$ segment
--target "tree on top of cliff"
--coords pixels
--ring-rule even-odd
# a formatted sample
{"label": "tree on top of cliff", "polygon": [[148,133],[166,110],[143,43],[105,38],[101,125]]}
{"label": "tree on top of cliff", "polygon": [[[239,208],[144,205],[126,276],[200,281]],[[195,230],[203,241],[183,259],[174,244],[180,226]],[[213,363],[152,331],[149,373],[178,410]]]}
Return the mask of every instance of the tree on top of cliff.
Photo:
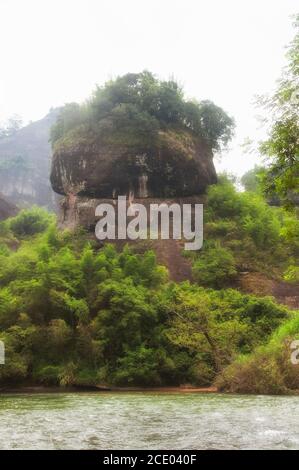
{"label": "tree on top of cliff", "polygon": [[129,136],[132,132],[150,141],[156,136],[159,130],[172,129],[186,129],[205,140],[212,150],[218,150],[229,141],[232,136],[234,125],[234,121],[219,107],[210,101],[195,102],[185,100],[182,88],[174,80],[164,81],[158,80],[152,73],[145,71],[141,73],[129,73],[108,82],[102,87],[97,87],[90,99],[81,105],[74,103],[67,104],[61,112],[51,132],[51,139],[52,145],[70,131],[79,127],[93,131],[96,135],[116,132],[122,132]]}

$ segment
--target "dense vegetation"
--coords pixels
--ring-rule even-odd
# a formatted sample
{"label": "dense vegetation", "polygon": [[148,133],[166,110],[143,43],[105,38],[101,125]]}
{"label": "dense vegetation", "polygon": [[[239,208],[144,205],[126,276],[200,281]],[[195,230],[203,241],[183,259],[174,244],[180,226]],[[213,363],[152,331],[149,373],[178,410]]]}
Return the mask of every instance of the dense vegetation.
{"label": "dense vegetation", "polygon": [[299,16],[297,16],[295,23],[296,33],[295,37],[288,49],[288,64],[278,84],[278,87],[273,97],[262,101],[271,117],[269,137],[261,146],[261,150],[262,154],[268,157],[270,165],[264,179],[264,186],[267,193],[271,195],[278,194],[287,206],[292,206],[296,200],[298,204],[299,188]]}
{"label": "dense vegetation", "polygon": [[262,194],[262,183],[265,176],[266,170],[265,168],[261,166],[256,165],[251,169],[244,173],[240,180],[241,183],[245,190],[251,192]]}
{"label": "dense vegetation", "polygon": [[[264,188],[270,201],[284,202],[288,209],[295,202],[298,189],[298,33],[289,50],[290,63],[275,95],[268,103],[273,118],[269,138],[261,147],[262,153],[271,159],[268,169],[258,167],[244,175],[242,182],[246,191],[238,192],[227,177],[220,178],[219,184],[208,187],[205,205],[205,243],[200,253],[188,253],[193,266],[194,283],[186,282],[178,284],[169,281],[166,269],[158,264],[153,250],[141,250],[137,244],[119,251],[112,245],[100,246],[83,231],[71,232],[57,230],[54,216],[37,208],[21,212],[15,217],[0,224],[0,338],[6,347],[6,365],[0,368],[0,386],[27,383],[83,387],[102,384],[118,386],[148,386],[190,383],[203,386],[215,383],[222,390],[251,393],[286,393],[299,388],[299,367],[291,364],[291,342],[299,337],[299,312],[276,303],[273,298],[244,294],[237,290],[239,277],[245,272],[256,273],[267,278],[298,284],[299,222],[295,212],[268,205],[262,194]],[[97,88],[90,100],[82,105],[72,103],[64,107],[51,131],[51,139],[54,149],[66,141],[73,143],[80,139],[88,145],[96,138],[108,142],[142,143],[152,146],[164,130],[184,130],[205,141],[211,150],[218,150],[230,140],[234,122],[222,109],[207,101],[198,103],[185,100],[182,90],[175,81],[159,81],[149,71],[138,74],[128,74]]]}
{"label": "dense vegetation", "polygon": [[[279,357],[280,346],[273,348],[273,337],[278,345],[285,329],[292,325],[287,334],[295,339],[298,334],[298,315],[277,304],[270,298],[243,294],[232,288],[223,289],[245,263],[276,263],[285,267],[291,252],[298,248],[289,226],[291,215],[285,216],[283,209],[270,208],[259,198],[236,192],[231,183],[225,179],[223,183],[210,188],[208,196],[209,211],[207,215],[208,245],[194,261],[195,277],[200,285],[187,282],[180,284],[169,282],[166,269],[158,265],[153,251],[136,252],[137,246],[117,252],[114,246],[108,244],[101,248],[83,232],[61,232],[56,229],[55,217],[37,208],[20,212],[17,216],[0,224],[0,338],[6,346],[6,365],[0,368],[0,385],[29,384],[89,386],[104,384],[123,386],[137,385],[146,386],[191,383],[204,386],[211,384],[217,379],[221,388],[242,391],[250,391],[242,385],[237,385],[240,357],[253,364],[250,354],[265,354],[272,365],[272,350]],[[298,385],[295,379],[282,384],[284,391]],[[281,391],[282,387],[277,385],[264,391]],[[256,232],[249,217],[254,217],[258,228]],[[253,383],[253,390],[262,390]],[[262,261],[257,261],[257,251]],[[201,265],[203,258],[206,270]]]}
{"label": "dense vegetation", "polygon": [[219,184],[210,186],[207,193],[207,199],[205,207],[205,240],[203,248],[199,253],[194,252],[190,255],[194,258],[193,267],[194,277],[201,285],[216,288],[225,287],[232,284],[238,273],[246,271],[263,273],[267,276],[279,279],[283,277],[289,281],[297,281],[298,275],[299,239],[299,221],[294,214],[288,212],[282,208],[269,206],[259,192],[246,191],[238,192],[228,178],[224,176],[220,178]]}
{"label": "dense vegetation", "polygon": [[278,394],[287,393],[293,390],[299,391],[299,364],[292,363],[291,358],[292,352],[297,362],[299,358],[299,314],[295,314],[279,328],[273,334],[267,344],[257,347],[252,354],[246,355],[240,355],[233,363],[223,370],[216,380],[217,388],[236,393]]}
{"label": "dense vegetation", "polygon": [[124,140],[133,144],[140,143],[153,145],[154,141],[158,139],[159,131],[167,129],[185,129],[205,140],[209,147],[214,150],[219,150],[223,144],[225,145],[231,137],[234,125],[233,120],[220,108],[210,101],[203,101],[199,103],[185,100],[182,88],[174,80],[160,81],[151,72],[145,71],[138,74],[130,73],[106,83],[104,87],[97,87],[91,98],[83,104],[71,103],[66,105],[62,110],[56,124],[52,127],[51,140],[54,145],[66,138],[72,141],[80,137],[91,142],[94,135],[103,140],[116,143]]}

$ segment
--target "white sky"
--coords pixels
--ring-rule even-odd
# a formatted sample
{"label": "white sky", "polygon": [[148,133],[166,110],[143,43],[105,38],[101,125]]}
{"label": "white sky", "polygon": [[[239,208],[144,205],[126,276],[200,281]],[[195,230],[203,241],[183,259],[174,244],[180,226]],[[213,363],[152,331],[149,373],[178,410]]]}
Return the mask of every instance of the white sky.
{"label": "white sky", "polygon": [[236,137],[217,167],[241,175],[259,159],[254,155],[243,155],[240,145],[247,136],[255,140],[259,133],[256,117],[258,113],[253,104],[255,94],[271,92],[285,62],[285,47],[294,35],[291,18],[299,9],[297,0],[0,0],[0,120],[4,120],[14,113],[21,115],[25,121],[35,120],[44,116],[51,106],[57,106],[72,101],[81,101],[88,97],[96,83],[102,84],[108,79],[120,74],[148,69],[162,78],[173,76],[184,86],[187,96],[199,99],[211,99],[235,118],[237,125]]}

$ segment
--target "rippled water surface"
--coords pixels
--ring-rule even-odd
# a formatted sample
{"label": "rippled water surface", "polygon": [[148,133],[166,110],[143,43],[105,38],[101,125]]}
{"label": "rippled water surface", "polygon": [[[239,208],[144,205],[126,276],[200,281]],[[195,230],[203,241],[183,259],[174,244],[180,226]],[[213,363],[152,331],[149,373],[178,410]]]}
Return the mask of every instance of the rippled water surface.
{"label": "rippled water surface", "polygon": [[216,394],[144,393],[88,393],[78,394],[0,395],[0,449],[7,449],[220,449],[253,449],[299,449],[299,397],[245,396],[237,396]]}

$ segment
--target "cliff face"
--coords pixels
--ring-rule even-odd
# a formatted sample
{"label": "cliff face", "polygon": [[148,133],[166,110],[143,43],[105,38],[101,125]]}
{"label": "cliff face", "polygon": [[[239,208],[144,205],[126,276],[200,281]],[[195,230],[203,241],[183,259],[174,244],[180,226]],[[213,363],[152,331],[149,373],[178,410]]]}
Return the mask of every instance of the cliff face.
{"label": "cliff face", "polygon": [[92,198],[114,198],[120,195],[126,195],[132,198],[147,198],[184,197],[203,193],[208,185],[215,183],[217,179],[212,159],[212,153],[205,144],[197,138],[193,138],[188,132],[160,131],[158,141],[151,146],[147,145],[133,145],[126,142],[116,143],[102,143],[94,139],[87,141],[83,138],[72,141],[63,140],[55,147],[52,161],[51,182],[54,191],[65,196],[69,195]]}
{"label": "cliff face", "polygon": [[[152,203],[192,203],[202,203],[202,195],[209,184],[216,183],[217,178],[212,159],[212,151],[202,142],[187,131],[160,131],[157,140],[150,145],[133,144],[125,139],[120,140],[102,141],[93,136],[78,133],[74,133],[59,141],[54,147],[51,174],[52,189],[65,197],[60,200],[59,223],[61,228],[74,229],[78,226],[82,226],[93,233],[96,224],[95,209],[102,202],[114,204],[118,195],[127,195],[127,206],[133,199],[147,207]],[[182,240],[149,240],[150,246],[156,253],[159,262],[167,266],[171,279],[178,281],[191,278],[191,263],[182,256]],[[133,241],[134,244],[138,250],[138,241]],[[125,242],[119,240],[115,242],[120,245]]]}
{"label": "cliff face", "polygon": [[[192,280],[192,272],[190,260],[183,256],[183,250],[184,244],[183,240],[169,239],[170,240],[160,238],[157,240],[118,240],[113,241],[120,250],[126,244],[133,244],[135,251],[143,253],[144,249],[151,249],[155,251],[159,263],[166,266],[168,270],[170,279],[177,282],[181,282],[188,279]],[[95,231],[95,227],[98,219],[95,215],[96,207],[101,203],[108,203],[114,205],[117,219],[117,213],[116,200],[103,198],[99,199],[70,194],[61,199],[58,219],[60,228],[74,229],[79,226],[85,227],[91,233]],[[183,204],[191,204],[193,208],[195,204],[202,204],[204,201],[202,196],[192,196],[194,197],[170,198],[165,199],[157,198],[139,198],[135,201],[144,205],[149,213],[150,204],[165,202],[166,204],[170,205],[174,203],[178,204],[182,207]],[[127,209],[131,201],[127,199]]]}
{"label": "cliff face", "polygon": [[80,225],[90,228],[94,226],[94,207],[97,202],[106,199],[113,202],[119,196],[127,196],[130,201],[142,199],[160,202],[166,199],[174,200],[203,195],[208,185],[216,183],[217,178],[213,162],[213,152],[218,150],[230,140],[234,125],[233,119],[211,101],[205,100],[199,102],[186,100],[181,86],[173,80],[161,80],[147,70],[140,73],[129,73],[107,82],[101,87],[97,86],[88,101],[80,105],[76,103],[69,103],[65,105],[51,130],[51,140],[53,147],[53,154],[50,181],[55,192],[66,197],[61,202],[61,224],[66,227]]}
{"label": "cliff face", "polygon": [[53,208],[55,204],[55,195],[49,183],[49,178],[51,159],[51,150],[49,142],[49,134],[51,125],[56,121],[58,110],[53,110],[44,118],[38,121],[32,123],[17,131],[11,136],[0,139],[0,188],[4,196],[8,198],[20,207],[36,204],[50,208]]}
{"label": "cliff face", "polygon": [[1,193],[0,194],[0,221],[1,221],[9,217],[11,217],[17,214],[18,210],[16,206],[10,202],[5,199]]}

